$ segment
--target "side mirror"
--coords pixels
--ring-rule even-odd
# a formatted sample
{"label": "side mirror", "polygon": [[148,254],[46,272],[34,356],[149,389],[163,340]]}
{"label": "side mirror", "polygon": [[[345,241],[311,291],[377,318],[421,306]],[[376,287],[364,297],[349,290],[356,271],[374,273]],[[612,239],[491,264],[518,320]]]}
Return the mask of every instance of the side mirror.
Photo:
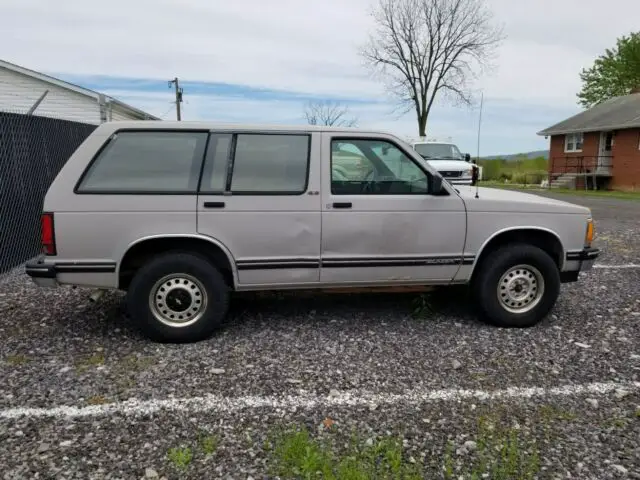
{"label": "side mirror", "polygon": [[443,180],[441,176],[439,175],[433,175],[431,184],[432,188],[432,194],[436,194],[435,195],[439,194],[442,190],[442,184]]}
{"label": "side mirror", "polygon": [[464,158],[466,162],[470,162],[471,161],[471,157],[469,153],[465,153],[467,154],[464,154]]}

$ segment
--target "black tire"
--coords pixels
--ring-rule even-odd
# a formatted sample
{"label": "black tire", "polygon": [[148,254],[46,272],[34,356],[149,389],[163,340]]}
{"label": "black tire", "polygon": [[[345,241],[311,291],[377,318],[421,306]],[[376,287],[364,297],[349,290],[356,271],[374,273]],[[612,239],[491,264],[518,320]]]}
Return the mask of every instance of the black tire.
{"label": "black tire", "polygon": [[[223,321],[228,310],[229,300],[229,289],[218,269],[205,258],[193,253],[174,252],[156,256],[137,271],[129,287],[127,294],[127,304],[130,315],[147,337],[154,341],[165,343],[182,343],[199,341],[210,337]],[[182,281],[173,278],[159,287],[163,287],[173,281],[174,295],[174,305],[181,310],[186,304],[184,325],[178,326],[167,317],[165,323],[159,319],[173,313],[173,310],[168,310],[167,315],[155,314],[151,302],[156,296],[150,297],[154,288],[161,279],[181,273],[184,279],[190,279],[193,291],[182,285]],[[195,294],[201,299],[202,308],[196,305]],[[165,302],[169,305],[170,295],[166,294]],[[179,294],[183,296],[176,302],[175,297]],[[192,313],[191,304],[194,309],[198,308],[197,312]],[[194,317],[186,318],[193,313]]]}
{"label": "black tire", "polygon": [[[472,283],[472,289],[475,301],[479,311],[481,319],[497,326],[508,328],[524,328],[532,326],[544,319],[554,305],[559,295],[561,282],[558,267],[549,254],[539,248],[528,244],[518,243],[504,246],[489,254],[477,267],[478,271]],[[543,293],[535,293],[533,298],[528,305],[524,302],[518,302],[509,296],[509,287],[514,286],[512,277],[501,281],[502,277],[511,269],[521,265],[534,268],[530,270],[518,270],[511,273],[524,282],[529,293],[540,292],[540,282],[536,282],[537,273],[541,276],[543,283]],[[512,302],[508,307],[500,300],[499,295]],[[527,308],[530,304],[529,310],[515,313],[509,309]],[[533,302],[539,297],[537,304]]]}

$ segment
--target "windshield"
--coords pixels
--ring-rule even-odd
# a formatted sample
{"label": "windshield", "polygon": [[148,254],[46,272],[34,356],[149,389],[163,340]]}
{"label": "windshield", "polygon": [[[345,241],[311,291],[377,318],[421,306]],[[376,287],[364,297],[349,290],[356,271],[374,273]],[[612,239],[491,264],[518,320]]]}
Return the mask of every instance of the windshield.
{"label": "windshield", "polygon": [[433,143],[424,144],[416,144],[414,148],[417,152],[419,154],[426,159],[441,160],[465,160],[455,144]]}

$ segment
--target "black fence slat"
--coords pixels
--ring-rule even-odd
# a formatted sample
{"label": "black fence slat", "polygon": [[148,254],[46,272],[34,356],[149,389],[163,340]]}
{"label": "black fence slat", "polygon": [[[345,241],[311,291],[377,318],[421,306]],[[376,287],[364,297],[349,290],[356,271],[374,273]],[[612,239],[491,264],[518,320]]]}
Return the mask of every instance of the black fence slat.
{"label": "black fence slat", "polygon": [[0,274],[9,270],[40,254],[40,216],[45,195],[52,181],[78,146],[92,133],[96,126],[72,121],[6,112],[0,112]]}

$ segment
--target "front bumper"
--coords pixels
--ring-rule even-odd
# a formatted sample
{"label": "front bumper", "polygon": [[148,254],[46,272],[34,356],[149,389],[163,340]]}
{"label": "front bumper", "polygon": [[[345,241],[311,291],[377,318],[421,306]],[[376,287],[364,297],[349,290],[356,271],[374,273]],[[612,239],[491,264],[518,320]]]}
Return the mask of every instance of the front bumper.
{"label": "front bumper", "polygon": [[591,270],[596,260],[600,254],[600,249],[589,247],[582,250],[566,252],[566,262],[567,270],[561,273],[561,278],[563,282],[570,282],[577,281],[579,272]]}
{"label": "front bumper", "polygon": [[567,261],[580,261],[580,266],[579,270],[590,270],[593,266],[601,251],[597,248],[590,247],[584,249],[580,251],[568,252],[566,257]]}
{"label": "front bumper", "polygon": [[453,185],[466,185],[468,186],[473,184],[473,182],[472,178],[466,177],[442,177],[448,182]]}

